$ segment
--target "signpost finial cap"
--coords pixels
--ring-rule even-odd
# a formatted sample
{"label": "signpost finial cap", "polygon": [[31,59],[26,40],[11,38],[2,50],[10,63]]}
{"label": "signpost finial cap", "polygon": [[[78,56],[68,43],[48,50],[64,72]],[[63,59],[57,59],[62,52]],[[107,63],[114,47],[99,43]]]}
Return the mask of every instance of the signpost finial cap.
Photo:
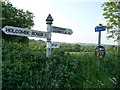
{"label": "signpost finial cap", "polygon": [[52,24],[53,20],[52,16],[50,15],[52,14],[49,14],[46,20],[46,24]]}
{"label": "signpost finial cap", "polygon": [[101,24],[99,24],[99,26],[104,26]]}

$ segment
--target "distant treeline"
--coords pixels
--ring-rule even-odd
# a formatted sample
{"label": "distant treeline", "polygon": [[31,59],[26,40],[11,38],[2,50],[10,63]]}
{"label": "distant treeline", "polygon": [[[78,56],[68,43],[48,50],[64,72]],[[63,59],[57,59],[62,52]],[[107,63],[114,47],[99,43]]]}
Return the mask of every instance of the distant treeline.
{"label": "distant treeline", "polygon": [[[59,49],[60,49],[66,52],[94,52],[96,47],[97,46],[92,45],[94,46],[85,46],[87,45],[83,46],[85,45],[73,44],[61,44]],[[40,40],[36,41],[38,40],[30,40],[29,46],[32,48],[36,51],[45,51],[46,49],[46,43],[44,41]],[[109,45],[111,46],[104,46],[106,50],[106,51],[117,50],[118,47],[114,45]]]}

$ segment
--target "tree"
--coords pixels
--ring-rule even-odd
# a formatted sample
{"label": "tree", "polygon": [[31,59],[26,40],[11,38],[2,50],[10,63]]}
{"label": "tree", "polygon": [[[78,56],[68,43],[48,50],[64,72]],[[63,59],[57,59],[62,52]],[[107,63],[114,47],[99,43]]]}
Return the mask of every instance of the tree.
{"label": "tree", "polygon": [[80,51],[80,48],[81,46],[77,44],[76,44],[73,46],[75,51]]}
{"label": "tree", "polygon": [[109,38],[114,38],[116,40],[120,39],[118,36],[118,25],[120,22],[119,23],[120,13],[119,14],[120,7],[118,7],[118,4],[120,4],[120,2],[106,2],[102,4],[103,10],[104,11],[103,15],[107,22],[107,33],[110,34],[106,37]]}
{"label": "tree", "polygon": [[[34,16],[33,13],[29,12],[30,11],[25,11],[22,9],[17,9],[16,7],[12,7],[14,6],[7,0],[7,1],[2,2],[2,27],[7,26],[5,25],[18,27],[25,28],[29,28],[30,29],[34,24],[33,20]],[[3,39],[7,40],[8,41],[22,42],[26,42],[27,40],[27,43],[29,39],[26,37],[17,36],[7,35],[3,33]]]}

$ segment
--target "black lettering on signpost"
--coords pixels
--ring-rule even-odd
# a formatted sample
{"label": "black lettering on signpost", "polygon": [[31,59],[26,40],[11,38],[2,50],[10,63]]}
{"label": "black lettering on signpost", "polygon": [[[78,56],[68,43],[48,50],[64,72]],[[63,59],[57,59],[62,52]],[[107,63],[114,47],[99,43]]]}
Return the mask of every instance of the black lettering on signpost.
{"label": "black lettering on signpost", "polygon": [[43,33],[42,32],[38,32],[38,36],[43,36]]}
{"label": "black lettering on signpost", "polygon": [[29,35],[29,31],[22,30],[18,29],[10,28],[6,28],[6,32],[12,33],[15,34],[15,33],[18,34],[22,34]]}
{"label": "black lettering on signpost", "polygon": [[32,32],[32,36],[34,36],[43,37],[44,35],[44,33],[42,32]]}
{"label": "black lettering on signpost", "polygon": [[7,27],[5,32],[9,32]]}
{"label": "black lettering on signpost", "polygon": [[11,28],[6,28],[6,32],[13,32],[13,29]]}
{"label": "black lettering on signpost", "polygon": [[71,32],[68,32],[68,34],[71,34]]}
{"label": "black lettering on signpost", "polygon": [[32,32],[32,36],[35,36],[35,32]]}
{"label": "black lettering on signpost", "polygon": [[19,31],[20,30],[16,29],[16,33],[19,33]]}
{"label": "black lettering on signpost", "polygon": [[29,33],[29,31],[23,31],[23,34],[28,35]]}

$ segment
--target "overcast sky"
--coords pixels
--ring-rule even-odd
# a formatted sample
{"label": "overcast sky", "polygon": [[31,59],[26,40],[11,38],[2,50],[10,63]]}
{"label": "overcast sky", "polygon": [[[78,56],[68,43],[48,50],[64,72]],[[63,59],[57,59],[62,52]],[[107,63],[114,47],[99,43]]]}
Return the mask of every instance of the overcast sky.
{"label": "overcast sky", "polygon": [[[51,14],[54,20],[53,22],[53,26],[68,28],[72,29],[73,33],[72,35],[69,35],[52,33],[52,41],[60,42],[75,43],[79,42],[84,43],[98,43],[98,33],[97,31],[96,33],[94,28],[101,23],[104,25],[106,25],[105,19],[103,18],[102,13],[103,13],[101,5],[103,0],[100,2],[97,1],[99,0],[10,0],[13,5],[19,9],[29,10],[30,12],[34,13],[35,16],[34,21],[35,24],[33,28],[31,29],[42,31],[47,31],[46,26],[46,21],[45,21],[49,13]],[[110,39],[109,41],[106,37],[108,32],[104,31],[102,33],[101,43],[104,44],[116,44],[118,43],[113,41],[115,40]],[[47,40],[45,39],[39,38],[41,39],[45,41]],[[103,1],[107,1],[109,0],[105,0]]]}

